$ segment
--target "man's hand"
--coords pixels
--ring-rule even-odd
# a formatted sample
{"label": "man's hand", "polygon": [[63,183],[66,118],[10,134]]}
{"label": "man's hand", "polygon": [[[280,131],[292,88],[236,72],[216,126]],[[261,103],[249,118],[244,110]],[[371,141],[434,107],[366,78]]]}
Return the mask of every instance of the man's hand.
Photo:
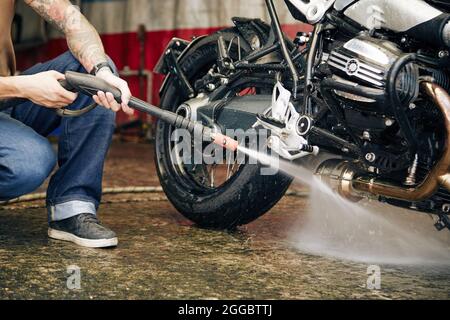
{"label": "man's hand", "polygon": [[134,111],[127,105],[131,97],[131,93],[129,88],[127,82],[114,75],[109,68],[103,68],[98,72],[96,76],[104,80],[111,85],[119,89],[122,94],[121,98],[123,102],[120,104],[116,102],[112,93],[107,93],[99,91],[93,98],[96,103],[117,113],[121,108],[126,114],[133,115]]}
{"label": "man's hand", "polygon": [[74,102],[77,97],[77,94],[66,90],[62,87],[58,81],[65,79],[64,75],[56,71],[45,71],[47,72],[38,73],[34,75],[22,76],[17,77],[17,86],[20,93],[21,97],[31,100],[35,104],[49,108],[60,108],[65,107]]}

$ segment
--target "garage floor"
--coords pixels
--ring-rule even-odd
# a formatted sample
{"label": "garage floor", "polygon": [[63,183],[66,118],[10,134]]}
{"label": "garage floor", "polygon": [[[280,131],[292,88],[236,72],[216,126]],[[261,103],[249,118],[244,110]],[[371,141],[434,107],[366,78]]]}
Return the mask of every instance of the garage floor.
{"label": "garage floor", "polygon": [[[0,210],[0,299],[196,299],[320,299],[365,298],[450,299],[450,266],[405,266],[381,265],[381,290],[370,290],[366,288],[368,264],[340,260],[301,253],[290,239],[293,225],[301,224],[306,214],[308,198],[301,196],[303,189],[297,186],[300,195],[286,197],[268,214],[257,221],[234,232],[211,231],[199,229],[179,215],[161,193],[107,196],[99,217],[119,234],[120,246],[113,250],[100,250],[80,248],[73,245],[50,240],[46,236],[46,215],[41,202],[13,205]],[[154,168],[151,145],[115,143],[108,159],[105,186],[149,185],[158,186]],[[67,286],[68,266],[78,266],[81,272],[81,289],[70,290]]]}

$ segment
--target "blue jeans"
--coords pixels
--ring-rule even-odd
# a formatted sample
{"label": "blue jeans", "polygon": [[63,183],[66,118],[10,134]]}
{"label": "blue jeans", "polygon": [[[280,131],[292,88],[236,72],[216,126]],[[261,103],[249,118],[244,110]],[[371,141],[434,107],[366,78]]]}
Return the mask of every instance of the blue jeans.
{"label": "blue jeans", "polygon": [[[57,163],[58,169],[51,178],[47,192],[47,205],[49,217],[49,221],[59,221],[83,213],[90,213],[95,214],[101,200],[103,171],[105,157],[110,146],[115,124],[115,113],[102,107],[98,107],[89,113],[77,118],[60,118],[53,110],[42,107],[28,101],[20,104],[4,112],[0,112],[0,200],[8,200],[32,192],[38,188],[52,172]],[[71,53],[67,52],[51,61],[36,65],[28,70],[23,74],[33,74],[50,70],[55,70],[62,73],[69,71],[86,72],[79,62],[75,59]],[[61,132],[59,139],[58,151],[57,156],[45,137],[59,127]],[[84,95],[79,95],[73,104],[67,108],[74,110],[80,109],[92,103],[92,98]]]}

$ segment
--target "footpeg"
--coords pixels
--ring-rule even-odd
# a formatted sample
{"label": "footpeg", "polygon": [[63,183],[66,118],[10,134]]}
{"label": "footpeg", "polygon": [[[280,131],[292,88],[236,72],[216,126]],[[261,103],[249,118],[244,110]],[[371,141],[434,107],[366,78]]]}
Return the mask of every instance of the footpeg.
{"label": "footpeg", "polygon": [[291,102],[291,92],[285,89],[281,83],[277,83],[274,88],[271,108],[265,114],[257,116],[257,124],[271,131],[271,135],[268,140],[268,147],[285,159],[294,160],[310,155],[317,155],[320,151],[317,146],[311,146],[305,137],[311,127],[311,123],[310,119],[300,115]]}

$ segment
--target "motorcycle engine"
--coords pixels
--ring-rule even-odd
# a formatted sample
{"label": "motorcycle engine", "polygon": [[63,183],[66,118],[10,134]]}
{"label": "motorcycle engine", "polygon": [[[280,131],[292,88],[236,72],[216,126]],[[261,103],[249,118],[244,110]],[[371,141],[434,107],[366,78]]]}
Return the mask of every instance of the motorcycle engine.
{"label": "motorcycle engine", "polygon": [[[382,40],[365,35],[360,35],[333,49],[326,59],[326,62],[330,69],[335,80],[344,82],[348,84],[357,85],[385,90],[387,89],[391,69],[401,56],[403,52],[396,44],[387,40]],[[396,81],[396,85],[397,91],[403,103],[407,104],[417,97],[419,89],[418,84],[419,71],[416,65],[412,64],[407,64],[400,73]],[[337,95],[347,100],[356,102],[367,110],[371,110],[375,112],[385,111],[386,105],[377,105],[377,101],[341,91],[334,91]]]}
{"label": "motorcycle engine", "polygon": [[370,98],[357,95],[353,92],[346,92],[341,89],[332,89],[336,98],[340,103],[347,127],[362,141],[362,151],[366,156],[365,160],[368,165],[377,169],[381,172],[386,173],[407,168],[411,161],[407,152],[407,148],[398,148],[396,111],[390,102],[390,90],[394,81],[394,87],[400,101],[407,111],[412,110],[413,102],[416,102],[419,95],[419,67],[415,62],[403,63],[404,53],[397,44],[387,40],[372,37],[367,34],[363,34],[344,42],[334,43],[332,48],[327,48],[329,53],[324,55],[327,78],[331,78],[336,82],[344,84],[341,88],[358,86],[360,92],[364,90],[381,93]]}

